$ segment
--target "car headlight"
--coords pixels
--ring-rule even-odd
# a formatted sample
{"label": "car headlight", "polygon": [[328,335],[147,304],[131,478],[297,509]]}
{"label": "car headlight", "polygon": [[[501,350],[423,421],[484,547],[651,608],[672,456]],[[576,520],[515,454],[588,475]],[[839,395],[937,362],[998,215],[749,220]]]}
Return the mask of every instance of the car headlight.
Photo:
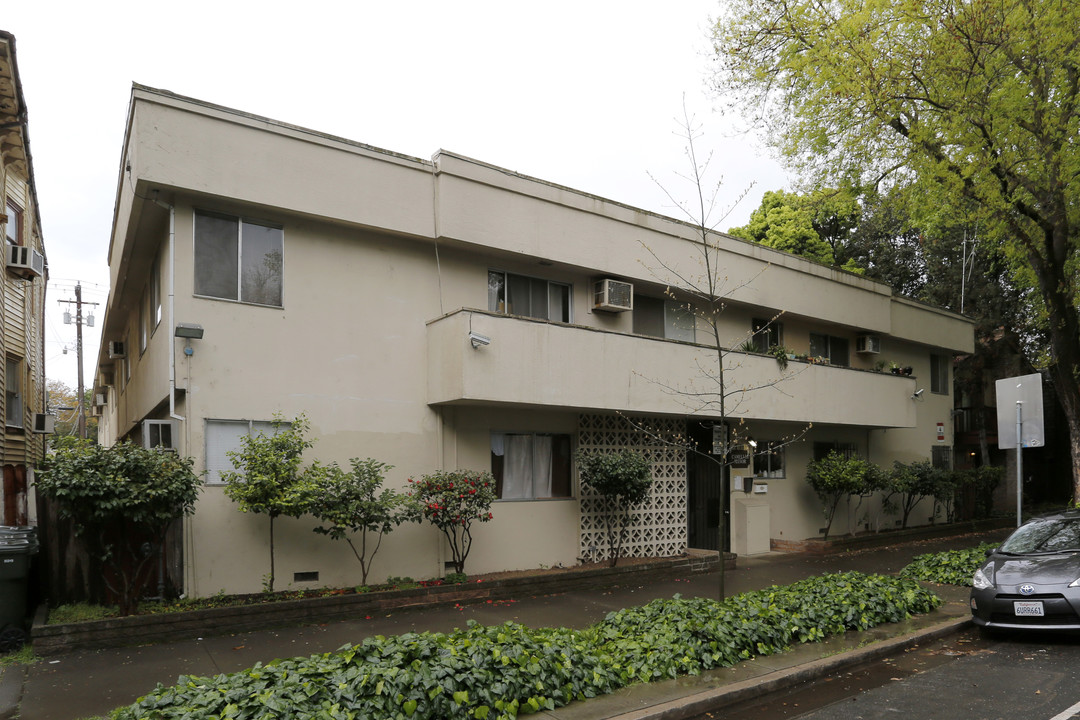
{"label": "car headlight", "polygon": [[993,587],[993,564],[991,563],[975,572],[972,583],[974,588],[978,590],[984,590]]}
{"label": "car headlight", "polygon": [[1079,578],[1068,585],[1071,588],[1080,587],[1080,578]]}

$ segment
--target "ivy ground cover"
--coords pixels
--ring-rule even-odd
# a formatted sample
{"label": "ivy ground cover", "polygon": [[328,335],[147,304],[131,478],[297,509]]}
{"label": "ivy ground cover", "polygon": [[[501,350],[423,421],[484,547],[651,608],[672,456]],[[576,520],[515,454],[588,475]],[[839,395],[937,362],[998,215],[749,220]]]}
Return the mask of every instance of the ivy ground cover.
{"label": "ivy ground cover", "polygon": [[987,551],[997,547],[997,543],[987,542],[968,549],[954,550],[920,555],[913,558],[912,562],[900,571],[901,576],[942,584],[961,586],[971,586],[974,573],[986,561]]}
{"label": "ivy ground cover", "polygon": [[375,636],[332,653],[275,661],[233,674],[210,677],[183,676],[174,687],[161,686],[133,705],[112,711],[113,720],[294,718],[298,720],[427,719],[454,717],[482,720],[515,717],[608,693],[629,684],[670,678],[734,664],[752,657],[780,652],[795,643],[810,642],[848,630],[861,630],[935,609],[942,601],[913,579],[851,572],[818,576],[789,585],[741,594],[725,601],[674,597],[609,614],[603,621],[585,629],[549,628],[533,629],[514,623],[486,627],[474,623],[450,633],[410,633],[391,637]]}

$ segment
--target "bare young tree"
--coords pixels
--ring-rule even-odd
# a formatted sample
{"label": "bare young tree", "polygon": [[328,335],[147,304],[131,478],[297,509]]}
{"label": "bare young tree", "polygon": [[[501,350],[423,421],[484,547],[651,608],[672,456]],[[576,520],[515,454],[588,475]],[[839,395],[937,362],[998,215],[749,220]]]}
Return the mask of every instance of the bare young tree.
{"label": "bare young tree", "polygon": [[[747,331],[732,334],[723,326],[722,319],[730,298],[754,283],[769,269],[769,263],[745,277],[730,277],[721,262],[723,236],[716,230],[748,192],[748,188],[727,208],[719,208],[718,201],[722,178],[714,183],[709,181],[712,152],[700,158],[696,147],[703,133],[684,105],[676,134],[684,141],[688,172],[676,174],[690,186],[690,200],[682,200],[663,183],[652,178],[694,231],[694,267],[644,245],[647,259],[642,261],[657,280],[666,286],[665,292],[707,336],[707,340],[698,342],[711,348],[707,358],[697,361],[698,377],[674,382],[657,378],[646,378],[668,393],[681,399],[689,416],[713,417],[720,430],[719,454],[703,453],[687,438],[671,439],[633,418],[627,418],[636,427],[662,443],[676,442],[688,452],[694,453],[719,466],[721,479],[719,597],[725,597],[725,578],[722,547],[724,534],[729,531],[724,521],[724,504],[728,491],[727,477],[732,449],[740,439],[749,440],[743,428],[741,405],[750,393],[766,390],[784,393],[780,384],[810,367],[788,368],[786,350],[782,345],[769,343],[783,314],[779,312]],[[777,374],[767,379],[741,383],[732,377],[748,356],[748,351],[772,355],[777,360]],[[781,440],[782,445],[800,438],[810,429],[809,425]]]}

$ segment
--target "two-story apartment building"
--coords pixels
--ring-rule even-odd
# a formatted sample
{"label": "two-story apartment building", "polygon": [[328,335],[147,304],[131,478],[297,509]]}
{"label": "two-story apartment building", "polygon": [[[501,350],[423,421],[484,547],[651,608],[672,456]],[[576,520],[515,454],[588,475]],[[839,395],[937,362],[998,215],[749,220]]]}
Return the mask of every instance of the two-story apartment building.
{"label": "two-story apartment building", "polygon": [[[242,513],[224,494],[220,476],[241,436],[266,430],[274,416],[307,415],[316,444],[308,457],[345,464],[352,457],[372,457],[395,466],[387,478],[393,487],[436,469],[492,470],[500,490],[492,521],[478,527],[468,572],[574,564],[604,549],[598,508],[575,476],[575,451],[638,447],[652,459],[656,486],[626,543],[630,554],[662,556],[717,546],[721,502],[716,464],[709,462],[717,411],[700,403],[700,392],[713,392],[716,351],[680,284],[697,269],[703,245],[695,227],[445,151],[426,161],[138,85],[131,95],[109,256],[112,280],[97,379],[103,441],[170,442],[205,474],[205,486],[174,560],[175,579],[191,595],[257,590],[266,571],[266,518]],[[770,541],[817,536],[822,512],[804,478],[807,461],[833,447],[859,453],[881,464],[946,455],[951,439],[951,354],[972,350],[972,325],[958,315],[894,296],[888,286],[720,234],[707,238],[730,289],[720,323],[728,389],[760,388],[729,402],[735,443],[754,450],[732,473],[728,541],[736,552],[767,552]],[[347,548],[312,532],[310,518],[278,522],[278,573],[302,586],[356,584],[360,572]],[[440,577],[448,554],[431,526],[406,524],[386,539],[372,576]],[[776,358],[739,346],[750,337],[762,349],[782,344],[793,356],[782,371]],[[868,503],[841,523],[864,525],[884,521]],[[878,371],[887,361],[912,369],[908,375]]]}
{"label": "two-story apartment building", "polygon": [[5,204],[0,210],[0,223],[5,239],[2,271],[0,275],[0,352],[4,359],[0,381],[4,386],[3,417],[5,422],[0,429],[0,451],[2,455],[2,522],[6,525],[27,525],[34,517],[27,497],[35,466],[42,458],[44,436],[36,431],[46,431],[44,360],[44,310],[46,279],[45,257],[27,126],[27,112],[17,65],[14,35],[0,30],[0,196]]}

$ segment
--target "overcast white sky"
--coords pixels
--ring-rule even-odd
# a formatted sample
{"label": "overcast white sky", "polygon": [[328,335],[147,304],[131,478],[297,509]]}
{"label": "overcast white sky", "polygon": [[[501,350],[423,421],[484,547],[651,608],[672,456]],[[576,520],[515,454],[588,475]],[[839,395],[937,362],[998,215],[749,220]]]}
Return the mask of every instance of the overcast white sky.
{"label": "overcast white sky", "polygon": [[[108,291],[107,251],[120,152],[132,81],[427,159],[441,148],[651,211],[680,216],[650,175],[679,197],[688,197],[692,188],[675,175],[685,168],[684,144],[675,134],[684,99],[705,133],[697,148],[714,152],[714,181],[724,180],[719,204],[727,206],[752,185],[750,192],[719,229],[743,224],[765,191],[786,186],[786,177],[755,137],[739,133],[734,113],[723,113],[706,88],[712,66],[707,32],[720,0],[575,0],[550,0],[542,4],[499,1],[262,2],[196,1],[170,4],[39,0],[5,5],[0,28],[16,35],[17,57],[29,113],[30,138],[51,277],[46,328],[46,375],[76,385],[75,327],[62,325],[62,299],[72,298],[75,280],[82,281],[84,300],[97,301],[100,321]],[[86,383],[92,383],[100,324],[84,331]]]}

